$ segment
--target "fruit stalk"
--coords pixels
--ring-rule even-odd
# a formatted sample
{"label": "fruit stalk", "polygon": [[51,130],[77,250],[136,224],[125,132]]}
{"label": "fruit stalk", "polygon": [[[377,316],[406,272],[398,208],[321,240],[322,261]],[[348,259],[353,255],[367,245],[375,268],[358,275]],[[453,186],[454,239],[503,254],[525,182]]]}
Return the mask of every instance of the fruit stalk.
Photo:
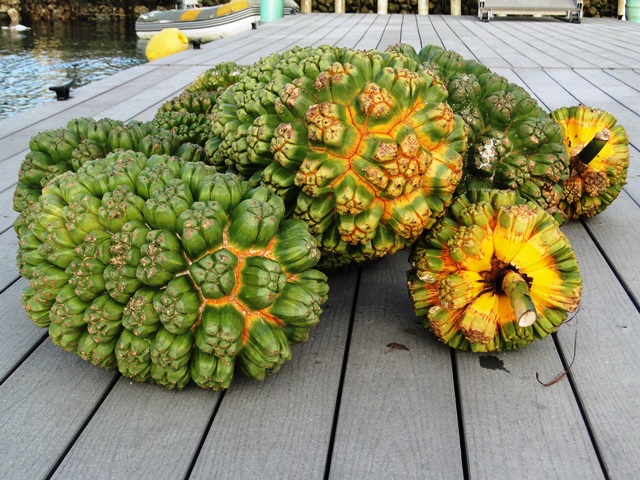
{"label": "fruit stalk", "polygon": [[591,141],[585,145],[585,147],[578,153],[578,157],[581,162],[585,165],[589,164],[600,152],[604,147],[609,140],[611,135],[609,128],[604,128],[596,133]]}
{"label": "fruit stalk", "polygon": [[536,309],[530,296],[529,288],[525,279],[518,273],[510,269],[504,276],[502,282],[502,288],[509,298],[517,320],[520,327],[527,327],[532,325],[537,319]]}

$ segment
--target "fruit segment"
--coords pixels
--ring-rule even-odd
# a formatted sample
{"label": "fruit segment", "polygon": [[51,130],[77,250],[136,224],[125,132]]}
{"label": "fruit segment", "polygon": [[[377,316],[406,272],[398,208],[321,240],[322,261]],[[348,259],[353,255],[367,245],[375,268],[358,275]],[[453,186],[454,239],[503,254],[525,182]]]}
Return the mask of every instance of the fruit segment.
{"label": "fruit segment", "polygon": [[284,201],[263,186],[251,189],[248,183],[234,174],[218,174],[209,166],[164,155],[120,151],[98,160],[89,160],[75,172],[66,172],[44,186],[43,195],[23,211],[17,229],[20,238],[19,261],[22,274],[31,281],[23,296],[25,310],[38,326],[48,327],[53,343],[103,368],[114,368],[135,380],[154,382],[169,388],[182,389],[191,381],[204,388],[228,388],[237,369],[260,380],[291,358],[291,344],[307,339],[310,328],[318,322],[328,292],[327,277],[313,268],[320,257],[318,243],[302,220],[284,220]]}
{"label": "fruit segment", "polygon": [[563,195],[559,208],[567,219],[589,218],[605,210],[608,206],[619,194],[626,182],[630,156],[626,131],[617,121],[613,115],[605,111],[584,106],[562,107],[552,112],[551,117],[563,128],[564,140],[570,156],[570,176],[562,183]]}
{"label": "fruit segment", "polygon": [[579,304],[582,288],[578,264],[568,239],[560,232],[557,222],[537,204],[520,200],[513,191],[474,190],[457,198],[442,219],[413,246],[410,257],[412,268],[408,273],[408,287],[414,310],[441,341],[455,348],[484,352],[520,348],[555,331],[571,312],[575,311]]}

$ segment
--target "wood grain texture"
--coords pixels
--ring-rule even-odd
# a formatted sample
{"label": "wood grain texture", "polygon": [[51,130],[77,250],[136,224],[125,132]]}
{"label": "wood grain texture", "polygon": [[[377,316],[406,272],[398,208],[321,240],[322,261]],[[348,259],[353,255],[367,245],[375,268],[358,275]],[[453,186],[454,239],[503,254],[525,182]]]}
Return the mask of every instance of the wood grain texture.
{"label": "wood grain texture", "polygon": [[131,478],[132,472],[136,472],[136,478],[167,480],[184,478],[189,468],[193,453],[198,446],[217,402],[219,393],[200,389],[192,385],[181,392],[167,390],[163,387],[136,383],[122,376],[96,414],[53,475],[54,479],[89,478],[97,480],[120,478]]}
{"label": "wood grain texture", "polygon": [[46,335],[46,330],[37,327],[27,316],[21,304],[21,291],[27,284],[26,280],[21,279],[0,294],[0,339],[2,339],[2,348],[0,348],[0,379],[3,379],[10,370],[15,367],[29,350]]}
{"label": "wood grain texture", "polygon": [[[431,15],[424,16],[417,16],[416,19],[420,36],[421,44],[422,47],[429,45],[434,45],[443,46],[440,36],[439,32],[435,29],[433,24],[431,20],[434,17]],[[466,54],[471,55],[470,52],[458,52],[464,55]],[[418,49],[417,45],[415,49]]]}
{"label": "wood grain texture", "polygon": [[353,17],[359,21],[348,30],[344,32],[344,34],[339,41],[334,44],[340,47],[353,47],[359,43],[364,37],[375,19],[375,15],[361,15]]}
{"label": "wood grain texture", "polygon": [[[640,332],[640,315],[613,274],[589,237],[579,224],[571,223],[563,228],[576,251],[583,279],[583,295],[577,317],[570,328],[563,327],[559,330],[558,337],[566,356],[571,357],[576,330],[577,338],[576,358],[571,370],[578,394],[611,478],[640,478],[640,458],[637,453],[640,442],[640,433],[637,427],[640,423],[640,368],[640,351],[637,347],[636,337]],[[638,260],[638,255],[626,256],[628,264]]]}
{"label": "wood grain texture", "polygon": [[604,478],[592,446],[587,427],[583,420],[569,383],[566,379],[550,387],[544,387],[536,379],[536,373],[541,374],[541,381],[547,382],[564,370],[551,337],[517,351],[501,353],[481,354],[466,352],[456,353],[457,359],[470,478],[513,479],[513,471],[534,472],[536,478],[562,479],[567,478]]}
{"label": "wood grain texture", "polygon": [[9,187],[5,190],[0,192],[0,232],[12,229],[13,224],[18,215],[13,209],[13,188]]}
{"label": "wood grain texture", "polygon": [[[0,463],[0,478],[30,480],[44,477],[55,464],[86,420],[116,374],[88,364],[77,356],[56,347],[47,339],[0,387],[0,449],[3,459]],[[102,466],[105,470],[111,466],[109,462]]]}
{"label": "wood grain texture", "polygon": [[450,354],[449,350],[434,339],[412,312],[406,286],[407,252],[403,252],[363,269],[355,313],[354,324],[339,414],[329,478],[341,479],[348,478],[384,479],[395,478],[460,478],[462,474],[460,446]]}
{"label": "wood grain texture", "polygon": [[12,228],[11,228],[0,234],[0,291],[1,291],[14,282],[19,276],[18,268],[16,262],[16,254],[18,246],[18,238]]}
{"label": "wood grain texture", "polygon": [[453,31],[473,50],[477,57],[486,59],[483,61],[489,68],[498,67],[508,67],[521,66],[525,67],[538,66],[511,43],[509,37],[503,35],[499,36],[483,27],[479,21],[471,20],[467,17],[450,17],[449,24]]}
{"label": "wood grain texture", "polygon": [[293,347],[293,360],[283,366],[281,370],[261,383],[241,378],[226,394],[190,478],[195,479],[221,478],[230,479],[265,478],[323,479],[333,420],[352,303],[355,290],[357,272],[350,273],[334,274],[330,279],[329,301],[325,304],[321,322],[315,327],[309,340]]}

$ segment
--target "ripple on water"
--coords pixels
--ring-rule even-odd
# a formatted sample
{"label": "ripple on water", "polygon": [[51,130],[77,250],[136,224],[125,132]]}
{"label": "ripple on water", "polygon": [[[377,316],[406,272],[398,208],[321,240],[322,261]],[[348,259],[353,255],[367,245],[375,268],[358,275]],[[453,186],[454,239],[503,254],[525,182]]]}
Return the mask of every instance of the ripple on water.
{"label": "ripple on water", "polygon": [[146,62],[143,45],[139,47],[132,22],[111,21],[91,22],[76,22],[66,24],[42,24],[31,25],[31,30],[21,32],[5,29],[0,30],[0,118],[6,118],[45,102],[55,101],[55,95],[49,90],[50,86],[60,84],[70,78],[75,80],[74,88],[93,82],[127,68]]}

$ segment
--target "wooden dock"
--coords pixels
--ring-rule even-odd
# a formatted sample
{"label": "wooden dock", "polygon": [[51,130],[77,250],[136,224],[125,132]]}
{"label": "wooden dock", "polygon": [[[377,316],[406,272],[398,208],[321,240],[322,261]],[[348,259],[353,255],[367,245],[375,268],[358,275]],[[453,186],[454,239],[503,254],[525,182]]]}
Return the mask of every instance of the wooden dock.
{"label": "wooden dock", "polygon": [[[69,101],[48,103],[0,122],[0,479],[6,479],[287,479],[640,479],[640,348],[634,335],[640,332],[640,208],[640,25],[609,19],[584,19],[581,25],[552,20],[500,20],[483,23],[472,17],[356,14],[300,14],[262,25],[258,29],[127,70],[74,91]],[[412,313],[405,287],[406,254],[402,253],[351,273],[331,275],[330,300],[310,340],[293,348],[294,358],[277,374],[261,383],[238,378],[227,392],[204,391],[194,387],[175,393],[153,385],[135,383],[113,372],[101,370],[56,347],[24,314],[19,296],[27,281],[20,279],[15,260],[17,241],[11,225],[17,215],[10,209],[18,170],[31,136],[43,130],[64,126],[69,119],[83,116],[149,120],[165,100],[176,95],[204,69],[226,60],[249,64],[270,53],[298,45],[332,44],[367,49],[382,49],[399,41],[418,47],[434,43],[476,59],[530,91],[548,110],[581,103],[611,111],[629,132],[632,156],[627,185],[612,207],[596,218],[562,227],[576,250],[584,279],[583,299],[578,313],[551,337],[512,353],[484,355],[453,351],[436,341]],[[567,367],[576,353],[569,375],[547,388],[535,380],[550,381]],[[387,346],[393,343],[405,345],[407,350]]]}

